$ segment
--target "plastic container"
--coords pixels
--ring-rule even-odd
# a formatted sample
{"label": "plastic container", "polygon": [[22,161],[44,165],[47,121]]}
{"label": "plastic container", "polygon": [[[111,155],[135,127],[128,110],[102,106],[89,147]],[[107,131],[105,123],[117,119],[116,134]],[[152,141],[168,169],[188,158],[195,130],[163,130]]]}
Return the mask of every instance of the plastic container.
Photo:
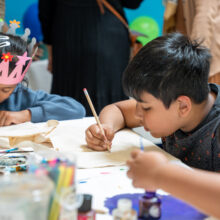
{"label": "plastic container", "polygon": [[81,205],[82,201],[82,195],[77,194],[76,189],[75,174],[76,176],[76,157],[72,154],[66,155],[62,153],[56,154],[50,154],[46,151],[41,151],[40,154],[34,155],[28,158],[29,170],[30,173],[34,173],[36,175],[46,175],[54,182],[55,188],[51,199],[49,215],[48,216],[48,220],[77,220],[77,208]]}
{"label": "plastic container", "polygon": [[116,220],[135,220],[137,219],[137,215],[136,211],[132,209],[132,203],[130,199],[119,199],[117,203],[117,208],[113,210],[112,215],[113,215],[113,219]]}
{"label": "plastic container", "polygon": [[[57,199],[59,200],[60,207],[59,220],[77,220],[77,210],[80,205],[81,207],[82,201],[83,203],[83,198],[82,194],[77,194],[74,186],[69,188],[65,189]],[[52,219],[54,220],[53,217]]]}
{"label": "plastic container", "polygon": [[49,207],[49,203],[54,186],[52,182],[48,177],[44,176],[37,177],[37,176],[30,174],[26,174],[18,175],[13,174],[0,177],[0,219],[21,220],[47,220]]}

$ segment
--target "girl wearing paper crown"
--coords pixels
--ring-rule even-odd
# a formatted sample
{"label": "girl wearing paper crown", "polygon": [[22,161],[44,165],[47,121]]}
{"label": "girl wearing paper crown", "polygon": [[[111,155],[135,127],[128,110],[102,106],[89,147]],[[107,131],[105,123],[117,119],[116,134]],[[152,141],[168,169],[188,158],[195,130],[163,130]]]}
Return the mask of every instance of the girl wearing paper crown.
{"label": "girl wearing paper crown", "polygon": [[[32,50],[36,40],[33,38],[29,46],[26,41],[30,32],[29,28],[25,30],[25,34],[21,37],[15,35],[15,31],[20,22],[15,21],[10,21],[10,28],[6,34],[0,32],[0,105],[0,126],[7,126],[13,124],[17,124],[29,121],[36,122],[43,122],[51,119],[62,120],[75,119],[85,117],[85,109],[79,102],[69,97],[60,97],[62,96],[48,94],[42,91],[33,91],[25,87],[21,83],[31,64],[33,56],[29,56]],[[4,21],[0,21],[0,29],[2,26]]]}

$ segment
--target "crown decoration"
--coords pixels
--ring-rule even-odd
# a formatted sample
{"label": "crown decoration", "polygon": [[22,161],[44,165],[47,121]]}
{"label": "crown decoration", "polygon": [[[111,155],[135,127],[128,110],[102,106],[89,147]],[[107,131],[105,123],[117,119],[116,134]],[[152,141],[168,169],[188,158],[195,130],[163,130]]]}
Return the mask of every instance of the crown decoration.
{"label": "crown decoration", "polygon": [[[21,56],[15,55],[11,55],[11,52],[3,53],[1,58],[2,60],[0,64],[0,84],[12,85],[20,83],[23,79],[25,75],[31,64],[33,58],[37,50],[37,47],[35,51],[32,56],[33,57],[28,57],[27,55],[27,51]],[[7,32],[7,34],[15,35],[16,33],[16,29],[20,27],[20,22],[15,20],[11,21],[10,22],[10,27]],[[9,36],[1,35],[0,36],[0,40],[2,41],[0,44],[0,48],[10,46]],[[18,60],[15,65],[15,68],[9,74],[9,70],[10,62],[13,62],[13,57],[17,57]],[[27,41],[30,34],[30,29],[26,28],[24,34],[20,37],[25,41]],[[31,53],[36,42],[36,38],[32,38],[31,42],[28,46],[28,49]],[[0,32],[5,21],[1,20],[0,19]],[[25,64],[26,66],[24,70],[24,68]]]}

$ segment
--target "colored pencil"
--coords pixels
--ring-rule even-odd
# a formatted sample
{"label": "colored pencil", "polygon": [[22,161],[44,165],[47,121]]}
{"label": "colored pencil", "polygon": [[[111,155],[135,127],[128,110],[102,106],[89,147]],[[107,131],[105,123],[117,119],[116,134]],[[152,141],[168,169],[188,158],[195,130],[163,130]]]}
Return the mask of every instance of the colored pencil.
{"label": "colored pencil", "polygon": [[14,147],[16,148],[7,149],[7,150],[0,151],[0,153],[7,153],[18,150],[18,147]]}
{"label": "colored pencil", "polygon": [[17,146],[16,148],[13,148],[1,151],[0,153],[1,153],[0,157],[2,157],[7,154],[9,153],[16,152],[14,151],[18,150]]}
{"label": "colored pencil", "polygon": [[60,210],[60,204],[56,197],[56,196],[60,196],[60,194],[62,187],[65,175],[66,169],[64,165],[60,165],[58,168],[59,171],[58,178],[56,181],[56,183],[55,196],[53,199],[53,200],[50,212],[49,219],[50,220],[57,220],[59,216]]}
{"label": "colored pencil", "polygon": [[145,151],[144,150],[143,140],[141,136],[140,139],[140,147],[141,151]]}
{"label": "colored pencil", "polygon": [[5,152],[7,153],[4,152],[0,152],[0,154],[4,154],[8,153],[12,154],[10,153],[26,153],[35,152],[32,150],[27,151],[21,150],[14,150],[16,151]]}

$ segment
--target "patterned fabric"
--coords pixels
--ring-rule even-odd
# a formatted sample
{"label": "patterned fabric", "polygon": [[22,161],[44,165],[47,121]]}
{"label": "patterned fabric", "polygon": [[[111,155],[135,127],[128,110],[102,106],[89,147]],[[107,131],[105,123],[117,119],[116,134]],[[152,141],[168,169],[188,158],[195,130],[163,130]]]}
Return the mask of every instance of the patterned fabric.
{"label": "patterned fabric", "polygon": [[188,165],[192,167],[207,170],[220,172],[220,125],[220,86],[215,84],[210,84],[210,88],[217,96],[214,104],[211,110],[204,120],[198,125],[195,129],[188,133],[178,130],[172,135],[162,139],[163,145],[163,149],[181,160]]}

